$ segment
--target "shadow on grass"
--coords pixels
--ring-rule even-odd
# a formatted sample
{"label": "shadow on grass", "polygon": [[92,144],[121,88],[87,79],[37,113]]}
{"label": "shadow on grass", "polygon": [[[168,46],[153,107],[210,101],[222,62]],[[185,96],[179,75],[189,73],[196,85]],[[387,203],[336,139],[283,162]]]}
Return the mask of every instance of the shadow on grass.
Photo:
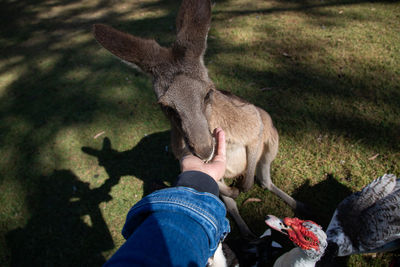
{"label": "shadow on grass", "polygon": [[[135,147],[128,151],[120,152],[112,149],[110,139],[104,137],[102,150],[97,150],[87,147],[81,148],[85,153],[97,157],[100,165],[104,167],[109,177],[99,188],[90,189],[89,184],[82,181],[69,170],[55,170],[51,176],[42,176],[36,182],[41,185],[30,192],[27,198],[30,205],[31,218],[24,228],[19,228],[9,232],[6,237],[11,253],[11,266],[24,266],[28,265],[41,266],[51,266],[55,263],[60,266],[100,266],[106,261],[101,253],[114,248],[113,240],[99,207],[101,203],[113,200],[109,194],[113,186],[117,184],[122,176],[133,175],[143,180],[143,190],[145,195],[167,186],[163,182],[173,183],[179,172],[177,162],[171,153],[166,152],[164,144],[168,143],[170,131],[166,131],[144,137]],[[121,213],[121,218],[127,215]]]}
{"label": "shadow on grass", "polygon": [[349,196],[353,192],[349,188],[342,184],[338,182],[339,178],[335,178],[332,174],[327,174],[325,180],[322,181],[314,185],[310,185],[309,180],[306,180],[304,184],[297,188],[292,195],[296,199],[298,199],[303,202],[307,205],[312,209],[312,214],[310,218],[306,218],[314,221],[321,225],[325,229],[326,229],[337,206],[345,197]]}
{"label": "shadow on grass", "polygon": [[[213,75],[219,79],[223,77],[231,77],[241,83],[238,88],[222,88],[233,92],[268,111],[271,115],[280,134],[293,136],[315,130],[342,135],[351,140],[356,141],[362,140],[364,145],[373,149],[379,149],[383,148],[395,151],[399,149],[400,139],[398,133],[400,126],[395,113],[400,114],[398,102],[400,96],[396,69],[391,69],[378,61],[372,64],[370,59],[355,59],[351,65],[332,62],[332,66],[327,67],[305,63],[300,59],[305,55],[322,52],[325,48],[324,42],[320,40],[310,40],[299,35],[288,44],[283,44],[273,38],[251,44],[232,45],[221,40],[209,39],[210,47],[207,54],[209,58],[222,54],[232,55],[233,61],[221,60]],[[259,70],[252,66],[249,59],[249,64],[238,64],[236,58],[244,54],[253,54],[274,62],[275,69]],[[352,67],[364,74],[350,75],[342,72],[344,68]],[[275,29],[269,30],[255,27],[254,31],[258,33],[266,33],[273,36]],[[382,70],[378,78],[373,72],[365,72],[363,68],[378,68]],[[382,120],[375,117],[385,109],[393,110],[394,114],[388,112]],[[374,111],[360,111],[364,105],[374,107]],[[249,93],[241,92],[242,87],[250,88]],[[256,56],[250,58],[257,61]]]}
{"label": "shadow on grass", "polygon": [[[338,179],[331,174],[327,174],[326,179],[314,185],[310,185],[309,180],[308,180],[293,193],[293,197],[302,201],[312,209],[312,215],[306,217],[298,215],[301,218],[311,220],[321,225],[325,231],[338,204],[346,197],[353,193],[348,187],[338,182]],[[330,262],[323,261],[322,265],[318,264],[315,266],[334,266],[343,267],[347,266],[348,257],[336,257]]]}
{"label": "shadow on grass", "polygon": [[294,11],[299,11],[306,12],[310,14],[319,15],[326,15],[326,13],[321,12],[317,10],[319,8],[341,6],[355,5],[359,4],[368,3],[375,3],[373,2],[382,3],[394,3],[397,1],[391,0],[382,1],[378,0],[327,0],[323,1],[297,0],[279,0],[275,2],[282,4],[274,7],[269,8],[257,9],[251,9],[246,6],[240,10],[233,10],[220,12],[216,12],[216,14],[232,15],[239,16],[243,15],[260,14],[266,14],[287,12]]}
{"label": "shadow on grass", "polygon": [[52,266],[56,265],[61,266],[99,266],[106,262],[101,252],[114,248],[113,240],[99,208],[100,202],[108,202],[111,198],[109,194],[111,187],[110,179],[101,187],[94,189],[89,189],[89,184],[83,182],[69,170],[57,170],[50,176],[43,176],[39,178],[40,186],[37,190],[29,193],[28,199],[32,216],[25,227],[16,229],[10,232],[6,236],[11,253],[11,266]]}
{"label": "shadow on grass", "polygon": [[163,188],[167,186],[164,182],[173,184],[179,173],[179,167],[175,158],[168,150],[168,148],[164,145],[169,143],[170,135],[170,131],[155,133],[142,138],[138,144],[130,150],[120,152],[113,149],[109,138],[104,138],[103,142],[103,146],[101,150],[97,150],[87,147],[83,147],[82,151],[97,158],[100,166],[104,167],[111,180],[118,182],[121,176],[129,175],[137,177],[143,181],[143,196],[147,195],[155,190]]}
{"label": "shadow on grass", "polygon": [[[110,189],[119,182],[120,175],[132,173],[140,177],[149,177],[155,173],[155,169],[160,170],[152,181],[145,183],[145,193],[150,191],[157,177],[172,179],[172,169],[176,170],[176,161],[166,155],[164,146],[159,150],[156,140],[170,139],[167,132],[156,135],[154,139],[148,137],[129,153],[112,150],[109,140],[104,142],[109,151],[97,154],[109,172],[109,177],[102,186],[93,190],[70,170],[56,170],[60,159],[56,151],[56,135],[70,127],[90,124],[104,116],[115,117],[120,125],[138,116],[132,116],[140,112],[144,120],[151,120],[152,115],[142,106],[140,101],[151,102],[153,95],[141,78],[135,80],[135,84],[141,91],[141,98],[127,110],[121,107],[119,100],[102,99],[100,91],[115,87],[119,80],[126,82],[122,68],[112,57],[105,61],[95,55],[100,48],[91,36],[92,23],[111,21],[115,24],[133,25],[119,18],[134,11],[128,7],[124,12],[113,12],[114,1],[91,1],[85,6],[79,1],[1,1],[0,6],[2,29],[0,36],[0,43],[3,48],[0,55],[0,75],[10,75],[10,80],[1,84],[0,99],[0,148],[6,155],[0,166],[0,191],[11,193],[2,195],[2,206],[11,211],[0,218],[0,265],[25,266],[99,266],[106,261],[102,253],[115,247],[111,234],[100,211],[99,204],[111,200]],[[166,32],[165,18],[170,18],[167,12],[164,17],[139,20],[137,25],[160,26],[160,36]],[[111,80],[100,74],[106,69],[120,76]],[[143,168],[137,173],[130,162],[146,162],[136,167]],[[10,184],[18,184],[19,191],[6,187]],[[78,148],[75,153],[79,159],[83,153]],[[158,164],[168,165],[168,170],[160,168]],[[51,160],[46,163],[40,160],[44,156]],[[100,16],[91,17],[95,12],[105,13]],[[91,39],[79,38],[80,35],[88,35]],[[96,153],[94,149],[87,148],[88,152]],[[89,78],[93,73],[97,73],[96,78]],[[154,151],[159,151],[159,155],[154,157]],[[52,147],[44,152],[43,147]],[[74,71],[78,76],[70,75]],[[68,145],[74,147],[74,141]]]}

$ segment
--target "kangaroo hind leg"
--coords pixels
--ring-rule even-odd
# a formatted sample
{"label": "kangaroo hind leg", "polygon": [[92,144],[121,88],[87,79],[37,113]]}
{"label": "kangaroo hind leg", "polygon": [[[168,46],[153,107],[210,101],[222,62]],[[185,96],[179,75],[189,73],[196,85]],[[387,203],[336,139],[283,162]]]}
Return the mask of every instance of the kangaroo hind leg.
{"label": "kangaroo hind leg", "polygon": [[293,209],[301,212],[305,209],[305,205],[301,202],[296,200],[286,193],[279,188],[272,182],[270,172],[270,167],[272,162],[275,158],[277,154],[278,148],[278,138],[270,138],[269,142],[264,145],[264,150],[258,163],[257,168],[257,178],[262,188],[267,189],[275,194],[282,199]]}
{"label": "kangaroo hind leg", "polygon": [[220,196],[225,204],[227,211],[235,222],[236,223],[243,238],[250,240],[254,239],[256,236],[252,233],[243,219],[240,215],[239,212],[237,205],[234,199],[231,198],[223,195],[220,195]]}

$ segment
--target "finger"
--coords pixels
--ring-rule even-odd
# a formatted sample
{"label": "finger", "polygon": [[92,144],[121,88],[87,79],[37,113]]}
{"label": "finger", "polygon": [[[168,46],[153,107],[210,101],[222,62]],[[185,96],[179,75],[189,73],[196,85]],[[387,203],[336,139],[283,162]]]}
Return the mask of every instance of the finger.
{"label": "finger", "polygon": [[224,159],[226,156],[226,146],[225,135],[224,131],[220,128],[216,128],[215,133],[216,131],[217,145],[217,152],[216,154],[223,157]]}

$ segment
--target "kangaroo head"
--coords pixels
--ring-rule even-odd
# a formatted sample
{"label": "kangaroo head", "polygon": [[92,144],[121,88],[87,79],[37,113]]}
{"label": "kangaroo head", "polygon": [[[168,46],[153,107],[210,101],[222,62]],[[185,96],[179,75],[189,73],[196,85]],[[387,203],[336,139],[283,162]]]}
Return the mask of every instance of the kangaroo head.
{"label": "kangaroo head", "polygon": [[209,158],[212,154],[214,145],[211,133],[213,129],[209,129],[207,121],[207,106],[214,87],[208,76],[207,70],[204,65],[203,58],[206,47],[207,36],[211,20],[211,5],[210,0],[183,0],[176,21],[177,34],[176,41],[168,48],[162,47],[154,40],[149,40],[124,33],[105,25],[99,24],[94,25],[94,36],[101,45],[123,61],[135,65],[153,77],[153,88],[156,94],[158,101],[173,124],[177,126],[187,145],[193,153],[203,159]]}

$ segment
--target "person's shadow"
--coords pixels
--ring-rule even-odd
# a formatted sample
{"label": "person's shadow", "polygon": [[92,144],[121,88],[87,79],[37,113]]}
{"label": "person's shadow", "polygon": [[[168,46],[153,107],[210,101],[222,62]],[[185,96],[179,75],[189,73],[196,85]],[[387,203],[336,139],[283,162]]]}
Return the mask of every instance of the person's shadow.
{"label": "person's shadow", "polygon": [[[350,189],[338,181],[332,174],[327,174],[325,180],[320,181],[318,184],[312,185],[310,184],[310,180],[306,180],[304,184],[297,188],[293,194],[293,197],[302,201],[311,208],[311,212],[306,218],[304,214],[298,214],[303,218],[309,219],[314,221],[321,225],[325,230],[328,225],[336,208],[341,201],[352,193]],[[313,202],[309,202],[310,196],[312,196]]]}
{"label": "person's shadow", "polygon": [[[122,176],[131,175],[143,180],[143,193],[148,194],[154,191],[174,182],[179,172],[178,162],[168,150],[170,137],[168,131],[145,136],[132,150],[120,152],[112,148],[110,139],[104,137],[102,149],[98,150],[87,147],[81,148],[84,153],[97,157],[99,164],[104,167],[109,177],[100,187],[91,189],[88,183],[82,182],[71,170],[56,170],[49,176],[40,176],[28,194],[27,200],[31,216],[24,228],[18,228],[6,233],[6,241],[11,253],[10,266],[101,266],[106,260],[102,253],[115,247],[110,231],[101,213],[100,204],[110,201],[112,198],[109,194],[113,186],[117,184]],[[127,214],[121,214],[123,218]]]}
{"label": "person's shadow", "polygon": [[97,157],[100,166],[103,166],[109,177],[109,181],[118,182],[121,176],[131,175],[143,180],[143,196],[144,196],[156,190],[172,185],[175,181],[179,173],[179,167],[178,162],[170,151],[169,147],[170,137],[170,131],[155,133],[142,138],[136,146],[129,150],[120,152],[112,148],[111,140],[106,137],[103,140],[103,145],[100,151],[89,147],[82,147],[82,151],[89,155]]}
{"label": "person's shadow", "polygon": [[28,194],[28,198],[30,209],[32,215],[25,228],[18,228],[6,234],[7,243],[11,251],[11,266],[100,266],[106,261],[101,252],[114,248],[112,237],[99,208],[100,203],[108,201],[112,198],[108,194],[111,188],[107,182],[97,189],[90,189],[89,184],[82,181],[69,170],[55,170],[52,175],[39,177],[38,186]]}

